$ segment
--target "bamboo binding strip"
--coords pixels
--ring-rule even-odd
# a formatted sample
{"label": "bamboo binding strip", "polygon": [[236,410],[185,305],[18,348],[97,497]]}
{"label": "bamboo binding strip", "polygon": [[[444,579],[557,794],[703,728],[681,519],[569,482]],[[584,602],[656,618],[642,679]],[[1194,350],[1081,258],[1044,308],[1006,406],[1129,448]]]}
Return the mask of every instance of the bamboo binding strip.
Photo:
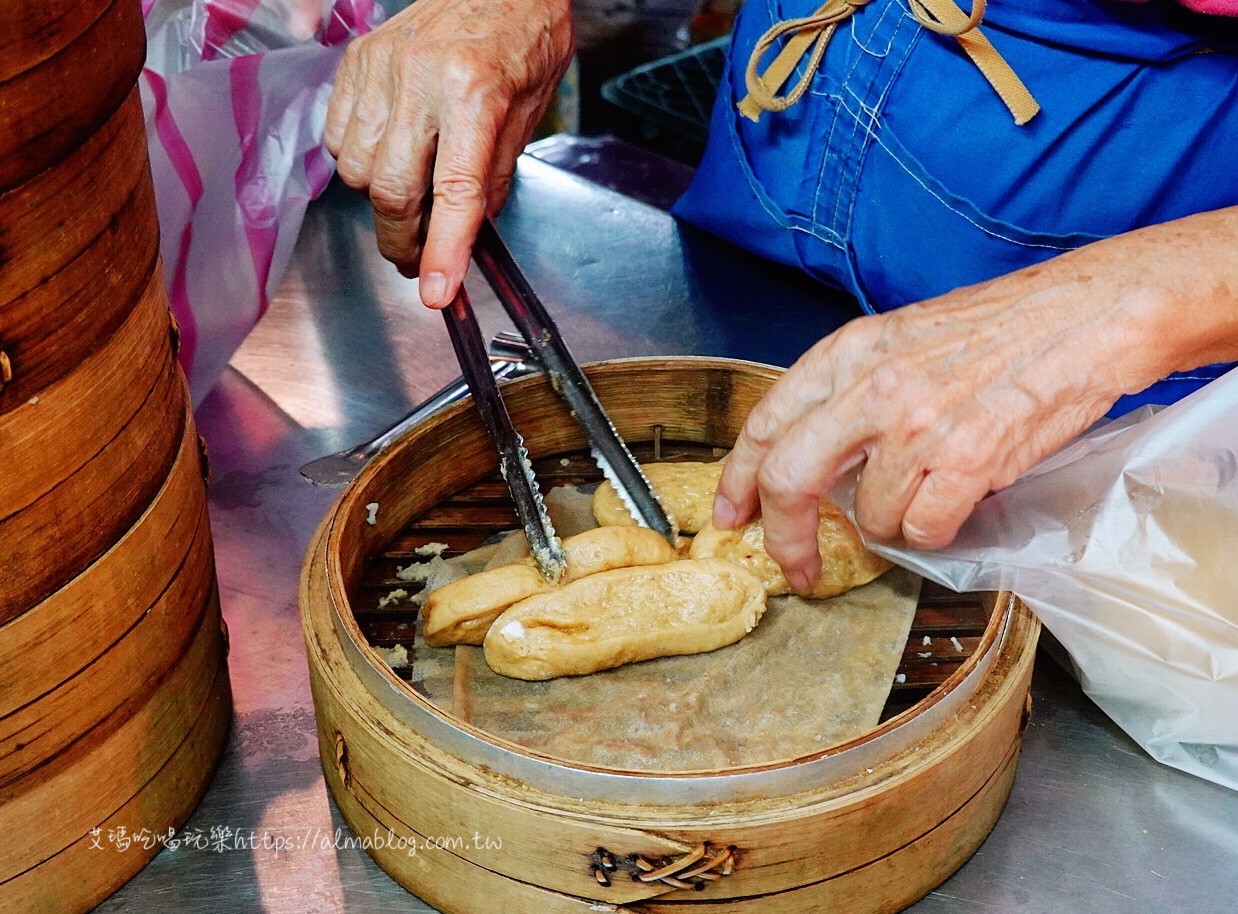
{"label": "bamboo binding strip", "polygon": [[[743,772],[739,770],[670,776],[634,775],[660,784],[643,803],[578,788],[607,772],[555,762],[562,777],[529,782],[504,767],[502,747],[475,755],[485,735],[449,736],[468,727],[409,710],[421,700],[365,643],[353,613],[367,566],[407,524],[494,471],[496,459],[469,403],[434,416],[378,458],[351,486],[325,520],[307,555],[301,598],[324,772],[345,818],[358,834],[389,836],[370,852],[395,879],[446,912],[540,912],[606,910],[709,912],[893,911],[929,891],[967,858],[991,828],[1007,796],[1016,761],[1038,626],[1028,610],[1008,595],[989,595],[990,623],[973,656],[916,706],[889,719],[875,732],[823,753],[823,762],[859,751],[867,766],[823,768],[837,773],[812,783],[796,777],[811,758],[761,767],[766,793],[745,791],[744,799],[702,801]],[[717,360],[653,359],[593,366],[586,371],[624,438],[639,442],[657,425],[668,439],[722,447],[731,444],[752,404],[777,376],[767,368]],[[569,455],[584,442],[542,377],[505,385],[507,407],[535,455]],[[409,856],[406,849],[446,834],[495,838],[502,848],[470,841]],[[366,523],[364,504],[379,504],[374,525]]]}

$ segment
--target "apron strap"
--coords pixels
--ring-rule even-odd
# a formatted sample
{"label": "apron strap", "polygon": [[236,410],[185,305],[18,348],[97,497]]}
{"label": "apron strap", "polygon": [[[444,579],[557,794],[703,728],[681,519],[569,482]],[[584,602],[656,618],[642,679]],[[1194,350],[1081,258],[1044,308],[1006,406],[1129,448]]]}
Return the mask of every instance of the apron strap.
{"label": "apron strap", "polygon": [[[748,94],[738,105],[739,112],[756,122],[763,111],[781,112],[798,102],[806,91],[818,68],[827,46],[838,25],[848,19],[870,0],[828,0],[810,16],[777,22],[758,39],[748,61],[745,77]],[[912,15],[928,30],[955,38],[1011,112],[1017,125],[1025,124],[1040,111],[1040,106],[1010,66],[979,28],[986,9],[986,0],[973,0],[970,14],[965,13],[953,0],[907,0]],[[764,73],[757,73],[762,58],[774,43],[788,33],[792,35]],[[777,94],[811,48],[811,53],[803,75],[785,96]]]}

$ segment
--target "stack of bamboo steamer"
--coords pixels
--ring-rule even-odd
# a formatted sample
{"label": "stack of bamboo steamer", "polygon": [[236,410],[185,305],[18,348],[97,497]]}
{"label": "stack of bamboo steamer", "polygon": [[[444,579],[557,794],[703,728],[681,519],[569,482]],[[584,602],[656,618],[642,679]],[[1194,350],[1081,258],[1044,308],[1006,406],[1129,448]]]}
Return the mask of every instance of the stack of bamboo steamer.
{"label": "stack of bamboo steamer", "polygon": [[0,42],[0,835],[0,910],[87,911],[139,871],[196,806],[221,755],[230,718],[230,696],[206,508],[204,456],[194,428],[158,259],[158,233],[137,81],[146,48],[138,0],[35,0],[6,10]]}

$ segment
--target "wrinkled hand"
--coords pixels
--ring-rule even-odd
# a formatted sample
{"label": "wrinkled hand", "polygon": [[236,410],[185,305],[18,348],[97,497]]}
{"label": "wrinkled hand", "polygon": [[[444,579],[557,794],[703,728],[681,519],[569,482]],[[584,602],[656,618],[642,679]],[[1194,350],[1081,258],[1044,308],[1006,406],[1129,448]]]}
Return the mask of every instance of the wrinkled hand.
{"label": "wrinkled hand", "polygon": [[[422,301],[432,308],[450,303],[467,269],[472,245],[484,215],[497,213],[506,197],[518,157],[546,109],[573,51],[569,0],[420,0],[372,32],[352,42],[338,69],[327,118],[325,139],[328,150],[337,157],[339,174],[347,184],[370,194],[380,252],[408,276],[419,270]],[[433,204],[421,249],[422,221],[432,197]]]}
{"label": "wrinkled hand", "polygon": [[[715,525],[727,528],[762,514],[766,547],[797,591],[806,592],[821,570],[815,537],[819,502],[845,474],[860,468],[855,501],[856,521],[865,534],[882,541],[902,535],[912,547],[931,549],[949,544],[980,498],[1003,487],[1100,417],[1121,394],[1138,391],[1169,372],[1202,364],[1235,344],[1233,297],[1220,296],[1202,265],[1209,244],[1223,270],[1233,270],[1235,255],[1227,251],[1238,223],[1237,208],[1152,228],[1084,248],[1035,267],[881,315],[857,319],[815,345],[778,382],[751,413],[723,473],[714,508]],[[1207,340],[1195,325],[1217,331]]]}

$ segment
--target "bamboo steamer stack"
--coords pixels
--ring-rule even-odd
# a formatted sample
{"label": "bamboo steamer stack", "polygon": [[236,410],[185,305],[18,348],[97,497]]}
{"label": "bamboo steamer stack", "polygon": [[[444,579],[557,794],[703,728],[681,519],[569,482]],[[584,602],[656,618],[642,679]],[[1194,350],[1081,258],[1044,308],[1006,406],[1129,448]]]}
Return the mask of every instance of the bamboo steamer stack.
{"label": "bamboo steamer stack", "polygon": [[[413,585],[383,577],[392,557],[414,562],[417,534],[458,542],[462,530],[484,516],[498,480],[496,455],[473,405],[467,401],[434,415],[374,459],[347,488],[310,543],[301,583],[301,609],[327,787],[364,848],[394,879],[446,914],[586,914],[597,911],[639,914],[889,914],[910,904],[947,878],[974,852],[992,828],[1011,790],[1029,705],[1029,684],[1040,623],[1009,592],[979,596],[987,623],[966,660],[919,701],[860,737],[816,753],[750,765],[694,771],[634,770],[583,764],[524,747],[475,725],[467,685],[446,705],[435,704],[417,687],[420,641],[410,650],[411,682],[397,675],[366,637],[361,620],[384,626],[373,602],[375,572],[382,588]],[[748,413],[779,375],[776,369],[726,359],[635,359],[584,368],[620,434],[640,453],[653,440],[670,449],[731,447]],[[564,460],[586,462],[589,446],[544,375],[504,384],[504,400],[541,476]],[[589,724],[610,739],[603,706]],[[928,605],[928,623],[940,627],[948,613]],[[411,626],[389,614],[388,628]]]}
{"label": "bamboo steamer stack", "polygon": [[230,718],[230,697],[205,498],[205,461],[193,423],[158,261],[158,233],[137,81],[146,41],[137,0],[36,0],[6,9],[0,44],[0,525],[0,835],[0,909],[27,912],[87,911],[139,871],[160,848],[157,840],[125,845],[120,835],[160,835],[184,822],[202,795],[221,754]]}

